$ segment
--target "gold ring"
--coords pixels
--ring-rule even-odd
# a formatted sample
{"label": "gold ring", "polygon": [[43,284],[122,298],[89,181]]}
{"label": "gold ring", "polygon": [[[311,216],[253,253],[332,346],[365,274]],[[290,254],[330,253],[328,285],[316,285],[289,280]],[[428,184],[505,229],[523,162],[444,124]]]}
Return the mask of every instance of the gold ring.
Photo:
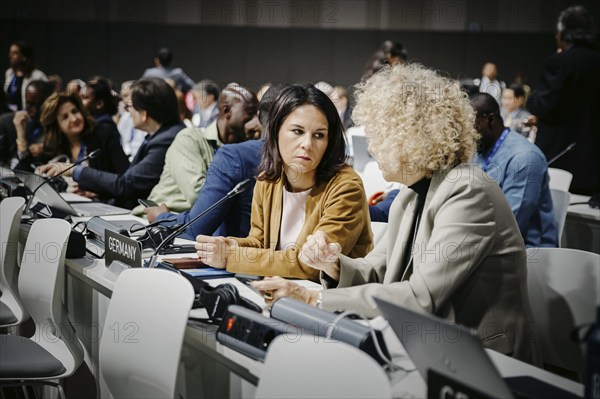
{"label": "gold ring", "polygon": [[263,296],[265,300],[266,299],[270,299],[269,300],[273,299],[273,296],[271,292],[265,292]]}

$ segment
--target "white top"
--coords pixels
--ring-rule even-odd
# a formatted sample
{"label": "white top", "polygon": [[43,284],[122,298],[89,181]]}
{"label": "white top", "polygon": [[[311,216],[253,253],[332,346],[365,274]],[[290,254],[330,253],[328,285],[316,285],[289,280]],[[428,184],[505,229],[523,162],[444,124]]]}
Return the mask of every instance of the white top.
{"label": "white top", "polygon": [[130,161],[132,161],[144,140],[147,133],[135,128],[130,112],[125,111],[122,114],[118,122],[117,127],[121,136],[121,144],[126,155],[128,155]]}
{"label": "white top", "polygon": [[305,221],[305,212],[306,200],[312,189],[313,188],[300,192],[289,192],[284,186],[283,195],[282,217],[278,243],[276,249],[279,250],[289,248],[293,245],[297,245],[296,241],[303,226]]}

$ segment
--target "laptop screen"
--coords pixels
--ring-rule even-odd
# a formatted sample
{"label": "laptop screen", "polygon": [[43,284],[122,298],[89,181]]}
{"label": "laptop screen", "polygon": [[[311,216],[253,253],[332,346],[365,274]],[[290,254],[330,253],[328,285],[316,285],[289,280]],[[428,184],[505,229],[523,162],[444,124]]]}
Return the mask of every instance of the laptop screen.
{"label": "laptop screen", "polygon": [[468,386],[478,387],[480,391],[492,397],[512,398],[513,394],[488,356],[481,341],[473,330],[454,324],[426,313],[419,313],[378,298],[374,298],[382,314],[386,318],[421,375],[426,382],[429,369],[441,374],[445,375]]}

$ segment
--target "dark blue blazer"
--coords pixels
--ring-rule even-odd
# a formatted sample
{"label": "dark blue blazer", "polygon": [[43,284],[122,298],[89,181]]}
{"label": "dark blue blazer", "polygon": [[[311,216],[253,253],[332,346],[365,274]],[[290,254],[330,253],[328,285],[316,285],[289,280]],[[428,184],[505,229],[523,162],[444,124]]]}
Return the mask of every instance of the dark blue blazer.
{"label": "dark blue blazer", "polygon": [[373,206],[369,206],[369,210],[370,216],[372,222],[388,222],[390,209],[392,203],[399,192],[399,190],[392,190],[387,194],[386,198],[382,201]]}
{"label": "dark blue blazer", "polygon": [[164,224],[184,224],[202,212],[222,198],[237,184],[246,179],[251,179],[251,185],[247,190],[216,208],[191,225],[181,237],[192,240],[199,234],[244,237],[248,235],[250,228],[250,218],[256,170],[259,162],[264,140],[251,140],[242,143],[225,145],[218,150],[208,170],[205,182],[191,210],[178,215],[171,213],[164,213],[158,216],[157,220],[172,219],[176,217],[176,221]]}
{"label": "dark blue blazer", "polygon": [[174,125],[161,127],[153,136],[148,136],[138,151],[129,168],[124,173],[119,174],[98,170],[90,167],[82,168],[80,173],[74,173],[74,179],[78,182],[81,189],[98,193],[99,195],[111,197],[115,205],[131,209],[136,206],[138,198],[147,198],[151,190],[158,182],[164,166],[166,152],[178,132],[184,128],[184,124],[178,123]]}

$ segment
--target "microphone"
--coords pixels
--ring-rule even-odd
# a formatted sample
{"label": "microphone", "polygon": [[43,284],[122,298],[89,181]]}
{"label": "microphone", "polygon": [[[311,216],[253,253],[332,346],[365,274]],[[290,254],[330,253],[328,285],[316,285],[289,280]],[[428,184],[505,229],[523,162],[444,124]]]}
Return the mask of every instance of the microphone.
{"label": "microphone", "polygon": [[73,164],[59,173],[47,179],[34,189],[29,199],[23,212],[24,214],[28,214],[34,197],[38,190],[44,185],[49,183],[57,178],[63,174],[67,171],[81,164],[82,163],[94,158],[101,154],[102,150],[100,149],[96,149],[89,154],[85,157],[78,161]]}
{"label": "microphone", "polygon": [[247,190],[251,183],[251,179],[246,179],[239,183],[221,199],[189,221],[181,226],[163,240],[156,248],[153,254],[148,261],[148,267],[155,267],[159,253],[169,242],[188,228],[192,224],[216,207],[220,205],[227,200],[228,200]]}
{"label": "microphone", "polygon": [[128,232],[130,233],[134,233],[142,230],[146,230],[149,228],[159,225],[163,223],[167,223],[176,221],[176,218],[173,218],[169,219],[164,219],[156,221],[147,225],[142,225],[138,227],[131,227]]}
{"label": "microphone", "polygon": [[576,142],[572,142],[574,143],[569,144],[566,148],[559,153],[550,160],[548,162],[548,166],[550,165],[561,157],[566,153],[572,149],[576,144]]}

